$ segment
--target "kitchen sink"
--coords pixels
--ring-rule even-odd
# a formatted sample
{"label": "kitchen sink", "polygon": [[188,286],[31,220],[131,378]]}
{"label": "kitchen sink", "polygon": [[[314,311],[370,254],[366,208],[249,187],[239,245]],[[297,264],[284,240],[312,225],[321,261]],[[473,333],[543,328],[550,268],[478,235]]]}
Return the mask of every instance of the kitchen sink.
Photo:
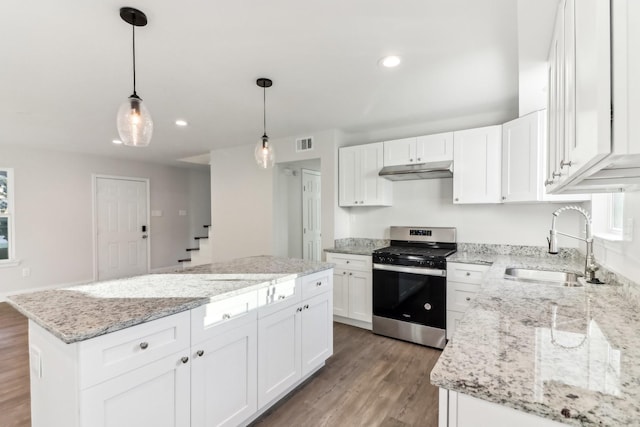
{"label": "kitchen sink", "polygon": [[578,281],[578,277],[582,277],[582,275],[577,273],[545,270],[538,270],[522,268],[512,268],[514,267],[505,269],[505,278],[515,280],[529,282],[537,282],[550,283],[572,287],[583,285]]}

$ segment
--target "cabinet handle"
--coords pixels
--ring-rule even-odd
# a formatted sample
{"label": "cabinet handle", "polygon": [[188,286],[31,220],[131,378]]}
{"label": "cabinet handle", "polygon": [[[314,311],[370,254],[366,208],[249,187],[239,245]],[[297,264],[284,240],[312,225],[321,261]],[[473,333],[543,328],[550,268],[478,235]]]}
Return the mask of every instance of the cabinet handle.
{"label": "cabinet handle", "polygon": [[459,200],[459,198],[455,198],[454,201],[458,202]]}
{"label": "cabinet handle", "polygon": [[351,262],[348,260],[346,260],[346,263],[348,264]]}
{"label": "cabinet handle", "polygon": [[471,299],[471,297],[466,297],[466,301],[470,301]]}
{"label": "cabinet handle", "polygon": [[309,309],[309,305],[307,303],[304,307],[304,309]]}
{"label": "cabinet handle", "polygon": [[181,362],[184,364],[185,364],[189,361],[189,357],[185,356],[181,358]]}
{"label": "cabinet handle", "polygon": [[141,342],[139,345],[139,347],[143,350],[147,349],[149,345],[148,342]]}
{"label": "cabinet handle", "polygon": [[506,196],[502,196],[502,200],[506,200]]}
{"label": "cabinet handle", "polygon": [[417,158],[417,161],[421,161],[421,158]]}
{"label": "cabinet handle", "polygon": [[225,320],[232,318],[230,317],[232,316],[228,313],[224,313],[226,314],[223,314],[222,319]]}
{"label": "cabinet handle", "polygon": [[566,161],[562,160],[560,162],[560,167],[561,169],[565,167],[566,166],[571,167],[572,165],[572,161],[564,162]]}
{"label": "cabinet handle", "polygon": [[316,283],[316,287],[320,287],[322,285],[322,281],[321,283],[320,281]]}
{"label": "cabinet handle", "polygon": [[343,271],[343,275],[346,275],[346,271]]}
{"label": "cabinet handle", "polygon": [[286,298],[286,296],[284,295],[279,295],[278,298],[278,300],[282,300]]}
{"label": "cabinet handle", "polygon": [[296,311],[297,312],[301,312],[302,311],[302,307],[298,307]]}
{"label": "cabinet handle", "polygon": [[409,161],[412,162],[414,161],[413,158],[410,158]]}
{"label": "cabinet handle", "polygon": [[563,176],[562,175],[562,173],[554,171],[552,174],[553,179],[554,178]]}
{"label": "cabinet handle", "polygon": [[554,182],[555,181],[551,180],[548,179],[544,181],[544,185],[546,186],[550,185],[554,183]]}
{"label": "cabinet handle", "polygon": [[466,276],[470,276],[472,274],[470,272],[466,272]]}
{"label": "cabinet handle", "polygon": [[350,271],[349,275],[352,276],[352,273]]}
{"label": "cabinet handle", "polygon": [[196,353],[196,354],[198,357],[202,357],[204,354],[204,350],[198,350]]}

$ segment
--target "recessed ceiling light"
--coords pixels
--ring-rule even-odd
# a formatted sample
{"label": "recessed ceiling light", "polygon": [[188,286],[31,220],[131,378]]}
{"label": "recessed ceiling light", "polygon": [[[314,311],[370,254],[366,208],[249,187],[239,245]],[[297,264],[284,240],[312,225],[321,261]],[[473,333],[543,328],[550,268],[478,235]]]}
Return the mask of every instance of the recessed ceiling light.
{"label": "recessed ceiling light", "polygon": [[380,64],[385,67],[390,68],[391,68],[395,67],[399,65],[401,61],[400,57],[392,55],[384,57],[380,60]]}
{"label": "recessed ceiling light", "polygon": [[122,144],[122,141],[118,139],[114,139],[113,138],[112,143],[118,145]]}
{"label": "recessed ceiling light", "polygon": [[179,119],[175,121],[175,123],[177,126],[184,127],[188,125],[188,122],[184,120],[180,119]]}

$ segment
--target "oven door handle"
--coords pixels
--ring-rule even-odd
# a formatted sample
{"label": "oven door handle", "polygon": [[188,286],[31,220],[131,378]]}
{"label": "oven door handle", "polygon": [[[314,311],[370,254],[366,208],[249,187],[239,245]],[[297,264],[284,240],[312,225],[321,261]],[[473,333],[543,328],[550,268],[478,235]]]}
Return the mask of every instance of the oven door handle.
{"label": "oven door handle", "polygon": [[446,277],[446,270],[425,268],[415,267],[410,267],[393,265],[379,264],[373,264],[373,270],[380,270],[396,272],[414,274],[431,276]]}

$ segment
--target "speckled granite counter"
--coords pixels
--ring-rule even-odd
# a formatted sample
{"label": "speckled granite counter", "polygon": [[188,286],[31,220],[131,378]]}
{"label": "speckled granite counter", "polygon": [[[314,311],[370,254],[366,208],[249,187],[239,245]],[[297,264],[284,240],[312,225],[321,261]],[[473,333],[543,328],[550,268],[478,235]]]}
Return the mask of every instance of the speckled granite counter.
{"label": "speckled granite counter", "polygon": [[325,249],[325,252],[358,255],[372,255],[372,252],[376,249],[388,246],[391,242],[389,240],[381,239],[357,238],[348,238],[344,239],[336,239],[334,248]]}
{"label": "speckled granite counter", "polygon": [[516,257],[492,254],[457,253],[450,260],[460,262],[493,262],[479,293],[461,321],[431,374],[431,383],[441,387],[570,425],[595,426],[640,426],[640,308],[626,297],[620,285],[590,285],[574,288],[515,281],[503,278],[505,268],[514,266],[527,268],[581,271],[583,260],[579,258],[564,259],[557,257]]}
{"label": "speckled granite counter", "polygon": [[266,256],[236,259],[232,261],[195,267],[171,274],[154,274],[18,295],[10,296],[8,302],[23,314],[65,342],[70,343],[84,340],[197,307],[212,301],[223,299],[275,283],[331,268],[332,264]]}

